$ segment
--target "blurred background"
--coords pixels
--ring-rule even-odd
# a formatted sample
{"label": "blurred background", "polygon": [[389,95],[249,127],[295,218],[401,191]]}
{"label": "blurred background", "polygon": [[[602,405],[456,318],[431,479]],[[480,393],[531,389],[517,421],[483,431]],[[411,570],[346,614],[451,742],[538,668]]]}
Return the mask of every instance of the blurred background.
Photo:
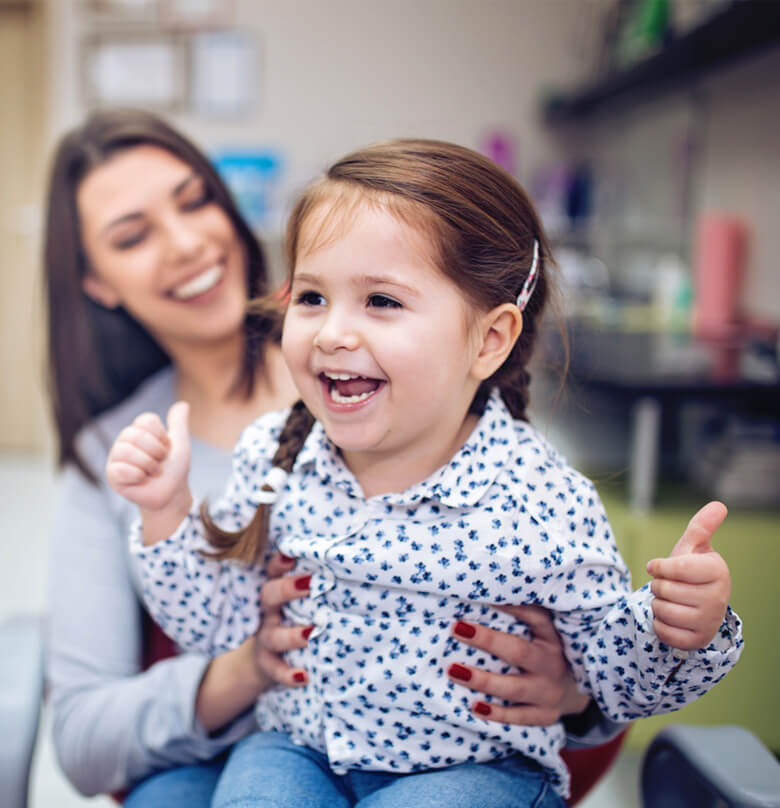
{"label": "blurred background", "polygon": [[[532,383],[534,420],[578,467],[595,479],[637,586],[645,581],[644,563],[668,552],[696,508],[712,497],[723,500],[731,511],[716,544],[733,569],[733,604],[745,622],[746,649],[738,668],[707,697],[674,716],[674,721],[745,724],[776,752],[780,750],[776,579],[780,569],[780,345],[780,1],[768,0],[329,0],[0,0],[0,498],[0,618],[19,611],[45,613],[47,534],[56,481],[45,387],[41,268],[41,220],[48,160],[60,134],[98,106],[133,105],[158,111],[209,152],[268,249],[276,278],[283,278],[280,245],[285,217],[295,192],[337,156],[369,142],[396,136],[440,137],[480,150],[518,177],[541,211],[558,263],[559,303],[543,334]],[[635,724],[618,768],[586,805],[636,805],[636,765],[641,751],[666,718]],[[86,805],[55,770],[44,722],[34,770],[32,805]]]}

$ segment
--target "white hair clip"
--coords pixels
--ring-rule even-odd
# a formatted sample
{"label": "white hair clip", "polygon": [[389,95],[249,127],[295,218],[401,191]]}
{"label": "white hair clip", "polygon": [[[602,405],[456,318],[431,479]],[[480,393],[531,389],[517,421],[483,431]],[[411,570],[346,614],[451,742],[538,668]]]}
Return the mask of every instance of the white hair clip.
{"label": "white hair clip", "polygon": [[532,263],[522,288],[516,299],[516,304],[521,311],[525,309],[534,291],[538,277],[539,242],[534,239]]}
{"label": "white hair clip", "polygon": [[268,473],[263,481],[260,489],[255,493],[255,499],[258,504],[271,504],[276,501],[279,492],[287,480],[288,474],[284,469],[274,466]]}

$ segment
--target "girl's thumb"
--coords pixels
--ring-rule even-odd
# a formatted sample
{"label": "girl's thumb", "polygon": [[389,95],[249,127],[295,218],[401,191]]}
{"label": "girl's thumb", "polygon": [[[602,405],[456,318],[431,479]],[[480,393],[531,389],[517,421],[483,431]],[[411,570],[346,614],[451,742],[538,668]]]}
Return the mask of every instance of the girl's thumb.
{"label": "girl's thumb", "polygon": [[726,506],[722,503],[714,501],[707,504],[696,513],[690,521],[684,533],[671,552],[670,557],[693,553],[712,552],[711,540],[716,530],[724,520],[727,514]]}
{"label": "girl's thumb", "polygon": [[188,425],[189,411],[189,404],[184,401],[178,401],[172,405],[168,412],[167,421],[167,427],[172,446],[176,447],[189,444],[189,429]]}

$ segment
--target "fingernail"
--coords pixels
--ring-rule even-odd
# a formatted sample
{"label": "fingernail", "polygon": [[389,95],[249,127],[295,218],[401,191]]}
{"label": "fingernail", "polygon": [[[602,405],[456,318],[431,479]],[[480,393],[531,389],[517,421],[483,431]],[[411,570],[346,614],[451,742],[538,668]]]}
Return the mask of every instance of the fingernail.
{"label": "fingernail", "polygon": [[296,671],[293,675],[293,680],[298,683],[302,683],[306,681],[306,674],[300,671]]}
{"label": "fingernail", "polygon": [[308,639],[313,630],[314,626],[310,626],[305,628],[302,630],[302,635],[304,639]]}
{"label": "fingernail", "polygon": [[476,633],[476,628],[463,621],[458,620],[455,624],[453,630],[456,635],[466,638],[473,638]]}
{"label": "fingernail", "polygon": [[279,553],[280,558],[283,563],[291,563],[297,560],[293,557],[291,557],[282,553]]}
{"label": "fingernail", "polygon": [[484,702],[478,701],[473,706],[473,710],[474,712],[484,716],[491,715],[492,709],[490,705]]}
{"label": "fingernail", "polygon": [[452,663],[448,669],[448,674],[453,678],[463,681],[468,681],[471,679],[472,675],[471,671],[466,667],[456,663]]}
{"label": "fingernail", "polygon": [[306,590],[310,588],[311,575],[307,575],[297,578],[294,585],[296,589],[301,590]]}

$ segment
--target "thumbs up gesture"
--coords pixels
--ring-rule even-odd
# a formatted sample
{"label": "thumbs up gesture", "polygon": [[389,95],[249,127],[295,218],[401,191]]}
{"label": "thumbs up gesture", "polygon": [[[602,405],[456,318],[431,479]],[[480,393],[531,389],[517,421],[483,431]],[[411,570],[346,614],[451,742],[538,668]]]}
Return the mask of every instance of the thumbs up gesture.
{"label": "thumbs up gesture", "polygon": [[653,559],[647,565],[647,571],[653,578],[651,589],[655,597],[652,603],[655,633],[662,642],[679,649],[692,650],[706,647],[715,636],[723,620],[728,604],[731,588],[730,574],[726,561],[712,548],[711,539],[716,530],[726,517],[727,509],[721,502],[710,502],[694,515],[684,533],[666,559]]}
{"label": "thumbs up gesture", "polygon": [[108,455],[106,473],[107,481],[117,493],[139,506],[143,520],[144,540],[147,545],[169,536],[190,509],[192,501],[187,480],[189,471],[191,450],[188,424],[189,406],[186,402],[177,402],[169,409],[166,428],[157,414],[147,413],[138,416],[131,425],[120,432]]}

